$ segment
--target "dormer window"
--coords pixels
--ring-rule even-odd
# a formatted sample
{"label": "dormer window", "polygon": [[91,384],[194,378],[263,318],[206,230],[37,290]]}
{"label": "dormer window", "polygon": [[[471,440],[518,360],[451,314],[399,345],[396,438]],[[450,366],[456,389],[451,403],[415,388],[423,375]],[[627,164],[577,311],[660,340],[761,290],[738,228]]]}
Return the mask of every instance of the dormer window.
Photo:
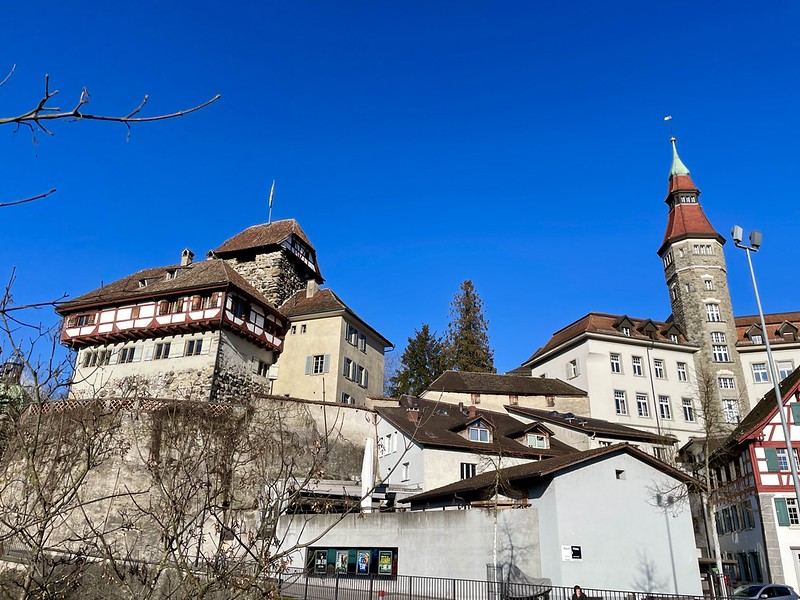
{"label": "dormer window", "polygon": [[176,270],[168,270],[166,273],[166,279],[167,281],[175,279],[176,275]]}
{"label": "dormer window", "polygon": [[622,328],[621,326],[621,331],[623,334],[624,335],[630,337],[631,335],[631,331],[629,327],[625,326],[623,326]]}
{"label": "dormer window", "polygon": [[531,433],[526,434],[526,446],[533,448],[540,448],[545,449],[549,448],[549,440],[548,436],[541,434]]}
{"label": "dormer window", "polygon": [[763,344],[763,340],[762,335],[758,334],[754,334],[750,336],[751,342],[754,344]]}
{"label": "dormer window", "polygon": [[470,425],[468,429],[468,436],[470,441],[488,443],[491,441],[491,437],[490,430],[484,422],[479,420]]}
{"label": "dormer window", "polygon": [[142,279],[138,281],[138,286],[139,288],[143,288],[147,286],[147,281],[146,279]]}

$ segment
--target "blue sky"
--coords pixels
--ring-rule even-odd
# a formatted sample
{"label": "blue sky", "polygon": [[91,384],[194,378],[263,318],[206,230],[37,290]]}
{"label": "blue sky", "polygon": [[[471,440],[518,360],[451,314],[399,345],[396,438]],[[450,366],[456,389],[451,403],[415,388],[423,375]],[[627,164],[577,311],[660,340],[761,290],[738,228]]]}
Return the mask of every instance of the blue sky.
{"label": "blue sky", "polygon": [[[58,188],[53,197],[1,211],[0,275],[6,278],[16,267],[15,300],[21,303],[78,295],[142,268],[175,263],[186,246],[199,256],[250,225],[266,221],[269,182],[277,179],[273,219],[296,217],[315,245],[326,283],[401,350],[411,332],[425,322],[444,332],[449,304],[462,279],[472,279],[484,301],[498,370],[516,368],[556,330],[592,310],[663,319],[669,315],[668,296],[657,254],[666,224],[665,196],[671,155],[667,114],[710,221],[726,236],[734,223],[764,231],[764,247],[755,258],[765,311],[800,310],[793,273],[796,263],[799,63],[798,4],[779,0],[760,10],[751,3],[641,2],[388,2],[135,3],[82,2],[79,7],[44,1],[32,17],[29,3],[13,0],[6,2],[0,38],[0,72],[17,65],[15,75],[0,90],[0,116],[22,112],[38,102],[47,72],[63,106],[73,105],[86,85],[94,113],[125,114],[149,93],[148,114],[171,112],[222,94],[216,105],[181,119],[135,127],[129,142],[123,126],[85,122],[54,125],[54,137],[0,127],[0,202]],[[745,256],[725,246],[735,313],[756,312]]]}

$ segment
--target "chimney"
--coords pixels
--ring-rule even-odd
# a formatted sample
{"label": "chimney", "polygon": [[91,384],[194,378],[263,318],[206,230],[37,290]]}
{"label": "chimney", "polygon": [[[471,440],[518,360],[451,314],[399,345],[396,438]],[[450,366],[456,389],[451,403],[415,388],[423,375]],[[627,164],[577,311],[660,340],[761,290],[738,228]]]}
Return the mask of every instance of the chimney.
{"label": "chimney", "polygon": [[310,279],[307,281],[306,294],[306,298],[313,298],[319,291],[319,283],[314,279]]}
{"label": "chimney", "polygon": [[407,413],[407,417],[410,422],[415,423],[419,423],[419,411],[418,407],[411,407],[411,406],[406,409]]}
{"label": "chimney", "polygon": [[180,265],[185,267],[192,263],[194,255],[192,251],[185,247],[181,253],[181,260]]}
{"label": "chimney", "polygon": [[476,415],[476,407],[472,405],[468,407],[468,414],[469,418],[474,418]]}

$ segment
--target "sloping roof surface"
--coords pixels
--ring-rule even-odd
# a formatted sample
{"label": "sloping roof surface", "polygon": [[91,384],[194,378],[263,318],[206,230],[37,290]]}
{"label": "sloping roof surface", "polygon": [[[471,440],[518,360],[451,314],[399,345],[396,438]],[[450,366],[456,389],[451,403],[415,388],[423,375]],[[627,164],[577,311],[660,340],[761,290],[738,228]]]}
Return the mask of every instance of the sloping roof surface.
{"label": "sloping roof surface", "polygon": [[[683,482],[694,482],[692,478],[682,471],[678,470],[639,450],[623,443],[601,448],[567,454],[556,457],[506,468],[500,470],[500,478],[510,484],[525,485],[526,480],[536,479],[554,474],[558,472],[602,457],[624,452],[630,454],[639,459]],[[486,488],[493,488],[496,484],[498,473],[491,471],[407,498],[400,502],[418,503],[435,499],[444,500],[454,495]]]}
{"label": "sloping roof surface", "polygon": [[297,236],[313,250],[313,246],[304,232],[293,218],[265,224],[261,224],[252,226],[225,241],[221,246],[214,251],[218,256],[222,256],[246,250],[251,250],[280,244],[292,234]]}
{"label": "sloping roof surface", "polygon": [[427,387],[427,391],[437,391],[475,393],[531,395],[544,396],[554,395],[563,396],[585,396],[586,392],[569,384],[557,379],[486,373],[455,371],[450,370],[445,372]]}
{"label": "sloping roof surface", "polygon": [[[504,413],[478,410],[462,410],[456,405],[406,396],[402,396],[397,407],[375,407],[376,412],[408,437],[425,447],[434,447],[469,451],[482,454],[500,454],[504,456],[525,457],[533,459],[576,452],[574,448],[552,437],[550,437],[550,449],[530,448],[515,437],[520,436],[532,427]],[[472,441],[460,434],[468,424],[477,418],[486,421],[494,427],[493,441],[489,443]],[[409,415],[418,415],[417,422]]]}
{"label": "sloping roof surface", "polygon": [[518,413],[543,422],[561,426],[576,431],[585,432],[588,436],[596,433],[606,437],[611,437],[623,440],[639,441],[659,444],[672,445],[678,440],[674,437],[659,435],[605,420],[582,416],[569,417],[571,413],[566,414],[553,411],[517,406],[505,406],[506,410],[512,413]]}
{"label": "sloping roof surface", "polygon": [[691,204],[676,204],[669,213],[667,227],[660,251],[670,242],[691,237],[698,238],[716,239],[724,244],[725,240],[713,227],[703,211],[699,203]]}
{"label": "sloping roof surface", "polygon": [[[264,306],[272,307],[264,295],[253,287],[231,267],[222,260],[210,259],[205,261],[195,262],[185,266],[175,265],[145,269],[58,305],[57,312],[62,315],[84,306],[93,305],[106,305],[139,298],[148,298],[195,289],[221,287],[231,284],[247,294]],[[175,276],[171,280],[166,277],[173,271]],[[143,281],[148,283],[142,287]]]}
{"label": "sloping roof surface", "polygon": [[[639,329],[650,321],[659,329],[654,340],[658,341],[672,343],[669,337],[663,333],[675,325],[674,323],[629,317],[622,315],[592,312],[554,333],[546,345],[538,350],[522,364],[527,365],[540,356],[570,340],[577,338],[585,333],[600,333],[647,340],[652,339]],[[623,318],[627,318],[633,325],[630,336],[626,336],[614,326]],[[680,344],[688,344],[685,336],[681,333],[678,338]]]}
{"label": "sloping roof surface", "polygon": [[[778,335],[777,329],[786,321],[800,328],[800,312],[787,312],[783,313],[764,314],[770,344],[779,344],[787,342],[782,337]],[[735,316],[734,319],[737,332],[737,345],[742,346],[753,345],[749,338],[745,335],[754,324],[760,330],[761,324],[759,315]],[[761,344],[754,344],[758,346]]]}

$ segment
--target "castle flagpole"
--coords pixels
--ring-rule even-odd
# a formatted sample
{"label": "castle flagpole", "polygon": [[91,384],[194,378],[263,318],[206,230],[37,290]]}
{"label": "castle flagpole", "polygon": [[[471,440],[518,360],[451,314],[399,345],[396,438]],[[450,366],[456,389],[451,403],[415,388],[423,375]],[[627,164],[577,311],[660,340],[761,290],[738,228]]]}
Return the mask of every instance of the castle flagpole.
{"label": "castle flagpole", "polygon": [[268,220],[267,224],[271,224],[271,216],[273,204],[274,192],[275,184],[275,180],[273,180],[270,191],[269,196],[269,205]]}

